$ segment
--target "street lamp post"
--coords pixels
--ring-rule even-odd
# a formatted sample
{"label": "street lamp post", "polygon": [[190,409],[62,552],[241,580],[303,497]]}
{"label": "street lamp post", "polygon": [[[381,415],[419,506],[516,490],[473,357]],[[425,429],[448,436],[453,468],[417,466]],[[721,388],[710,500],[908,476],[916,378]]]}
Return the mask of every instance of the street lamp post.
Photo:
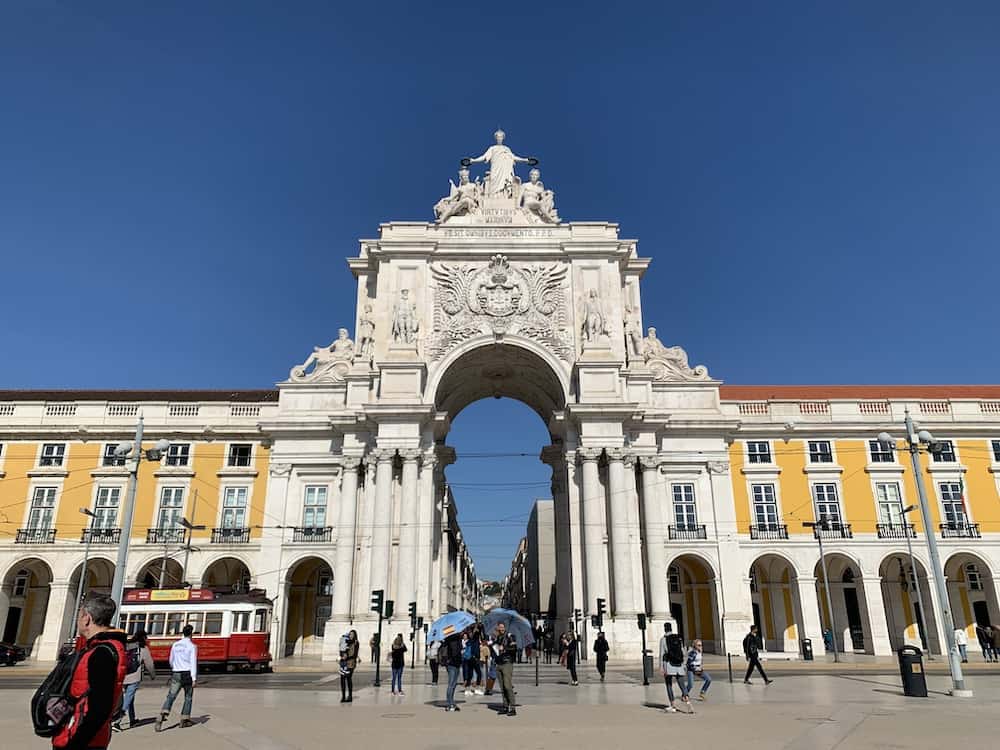
{"label": "street lamp post", "polygon": [[[919,505],[927,542],[930,566],[937,596],[941,610],[953,687],[949,694],[955,697],[972,697],[973,693],[965,687],[960,661],[954,642],[954,623],[947,590],[943,578],[942,568],[919,461],[919,452],[922,446],[932,446],[935,442],[933,435],[927,430],[917,431],[907,408],[905,416],[906,441],[918,494]],[[886,432],[880,432],[876,438],[884,447],[895,447],[895,440]]]}
{"label": "street lamp post", "polygon": [[195,530],[203,530],[207,527],[203,524],[194,525],[185,518],[181,518],[179,522],[182,527],[186,530],[186,542],[184,548],[184,560],[181,573],[181,586],[189,585],[186,582],[186,572],[189,559],[189,555],[192,549],[191,543],[192,533]]}
{"label": "street lamp post", "polygon": [[821,531],[829,528],[829,522],[827,518],[822,518],[816,522],[803,522],[803,527],[812,528],[818,541],[821,560],[821,564],[824,580],[825,597],[829,614],[833,649],[835,662],[839,662],[839,655],[836,641],[837,631],[834,611],[832,602],[831,587],[823,545],[823,537]]}
{"label": "street lamp post", "polygon": [[91,510],[84,508],[79,508],[80,512],[89,518],[88,525],[85,531],[85,553],[79,581],[74,612],[78,613],[81,605],[84,586],[87,574],[90,547],[93,529],[93,520],[96,516]]}
{"label": "street lamp post", "polygon": [[917,509],[917,505],[909,505],[901,511],[904,519],[904,534],[906,538],[907,546],[911,569],[917,592],[917,597],[919,610],[920,626],[924,638],[927,642],[926,644],[928,660],[933,660],[929,647],[929,631],[927,630],[925,610],[919,578],[917,575],[917,569],[913,553],[910,533],[906,519],[907,514]]}

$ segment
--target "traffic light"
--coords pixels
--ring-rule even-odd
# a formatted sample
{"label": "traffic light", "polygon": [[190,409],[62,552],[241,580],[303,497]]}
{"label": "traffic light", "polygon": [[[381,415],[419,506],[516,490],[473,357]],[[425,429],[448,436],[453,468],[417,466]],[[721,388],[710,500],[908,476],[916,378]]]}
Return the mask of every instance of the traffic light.
{"label": "traffic light", "polygon": [[606,599],[602,598],[597,598],[596,602],[597,604],[597,615],[601,622],[603,622],[603,618],[607,610],[606,607]]}
{"label": "traffic light", "polygon": [[637,616],[638,629],[643,632],[646,628],[646,614],[640,612]]}
{"label": "traffic light", "polygon": [[384,619],[391,619],[394,611],[394,600],[386,600],[384,610]]}
{"label": "traffic light", "polygon": [[379,613],[381,615],[383,611],[384,590],[373,590],[371,598],[371,611]]}
{"label": "traffic light", "polygon": [[417,617],[416,621],[416,625],[415,629],[419,631],[423,629],[424,627],[424,621],[422,615],[421,617]]}
{"label": "traffic light", "polygon": [[411,626],[411,630],[417,630],[417,602],[410,602],[408,606],[409,615]]}

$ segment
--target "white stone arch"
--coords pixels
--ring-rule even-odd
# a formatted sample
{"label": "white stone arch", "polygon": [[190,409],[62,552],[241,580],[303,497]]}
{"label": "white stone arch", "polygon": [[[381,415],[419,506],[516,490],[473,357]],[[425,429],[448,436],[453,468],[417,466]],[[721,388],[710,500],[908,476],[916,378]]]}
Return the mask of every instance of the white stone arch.
{"label": "white stone arch", "polygon": [[[887,634],[882,627],[877,628],[872,624],[882,622],[882,603],[869,594],[874,591],[881,600],[880,585],[871,586],[870,582],[877,580],[876,575],[868,574],[858,555],[839,547],[824,550],[829,577],[830,593],[833,609],[831,615],[827,601],[822,562],[817,553],[815,558],[814,575],[817,581],[816,590],[823,627],[837,626],[832,629],[837,647],[841,652],[881,653],[883,649],[876,650],[875,640],[887,641]],[[846,581],[848,568],[851,570],[851,582]]]}
{"label": "white stone arch", "polygon": [[42,566],[48,575],[49,582],[55,580],[54,570],[51,564],[46,560],[40,557],[30,555],[26,557],[20,558],[8,566],[0,579],[0,583],[6,584],[11,582],[12,574],[16,574],[17,570],[22,568],[26,568],[30,570],[30,566],[34,564],[38,564]]}
{"label": "white stone arch", "polygon": [[230,559],[236,560],[244,565],[249,573],[251,582],[256,580],[257,572],[255,572],[251,557],[242,551],[221,551],[204,556],[199,556],[196,562],[197,566],[190,564],[187,574],[188,580],[204,582],[205,575],[213,565],[223,560]]}
{"label": "white stone arch", "polygon": [[940,636],[939,614],[936,610],[928,563],[916,550],[913,555],[914,569],[911,577],[909,551],[904,547],[895,545],[890,549],[880,551],[876,573],[879,577],[890,646],[894,651],[907,644],[929,650],[933,653],[944,653]]}
{"label": "white stone arch", "polygon": [[[718,589],[719,585],[718,565],[705,550],[679,549],[668,560],[666,568],[668,580],[667,590],[670,604],[670,612],[677,631],[687,642],[696,637],[702,639],[706,650],[718,653],[724,648]],[[680,591],[672,591],[670,580],[673,568],[678,568]],[[692,563],[702,567],[697,571]]]}
{"label": "white stone arch", "polygon": [[[323,627],[332,614],[332,587],[337,585],[334,560],[330,556],[318,551],[301,551],[281,570],[281,599],[278,603],[282,610],[279,647],[284,656],[299,655],[321,656],[325,631]],[[318,585],[318,579],[323,569],[329,570],[331,591],[322,591]],[[300,577],[300,569],[309,562],[315,564]]]}
{"label": "white stone arch", "polygon": [[[766,650],[778,652],[798,652],[800,638],[805,637],[806,631],[800,596],[799,579],[811,577],[801,571],[793,557],[779,550],[771,549],[759,549],[755,553],[746,568],[746,575],[752,577],[749,585],[753,621],[757,626]],[[781,581],[775,565],[781,565],[789,574],[788,581]]]}
{"label": "white stone arch", "polygon": [[[997,568],[994,563],[983,550],[975,550],[964,546],[957,549],[949,549],[943,565],[952,616],[956,628],[965,628],[969,637],[970,648],[977,641],[976,624],[989,624],[995,627],[1000,626],[1000,607],[995,577]],[[966,567],[970,562],[976,565],[979,582],[970,580],[970,574]]]}
{"label": "white stone arch", "polygon": [[[4,637],[8,629],[12,631],[10,639],[28,650],[30,656],[38,656],[40,647],[45,652],[43,636],[50,605],[55,601],[61,609],[64,600],[57,596],[53,599],[53,583],[66,580],[57,578],[50,561],[34,555],[27,555],[16,560],[6,568],[0,582],[0,638]],[[18,573],[22,569],[28,572],[23,593],[19,593],[16,588]],[[58,638],[58,632],[50,638],[46,635],[45,641],[51,641],[53,648]],[[63,584],[62,589],[69,588]]]}

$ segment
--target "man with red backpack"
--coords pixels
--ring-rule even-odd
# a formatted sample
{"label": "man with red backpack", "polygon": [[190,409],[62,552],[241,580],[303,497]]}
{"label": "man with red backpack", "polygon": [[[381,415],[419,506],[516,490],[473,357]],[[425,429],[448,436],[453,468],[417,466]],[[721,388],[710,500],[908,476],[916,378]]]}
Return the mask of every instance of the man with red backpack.
{"label": "man with red backpack", "polygon": [[121,630],[112,630],[111,625],[117,606],[108,595],[91,593],[82,602],[77,618],[77,630],[84,640],[76,653],[65,658],[77,660],[70,683],[68,698],[73,712],[52,738],[52,747],[58,750],[92,750],[108,748],[111,736],[110,723],[114,712],[120,702],[127,663],[125,652],[126,636]]}

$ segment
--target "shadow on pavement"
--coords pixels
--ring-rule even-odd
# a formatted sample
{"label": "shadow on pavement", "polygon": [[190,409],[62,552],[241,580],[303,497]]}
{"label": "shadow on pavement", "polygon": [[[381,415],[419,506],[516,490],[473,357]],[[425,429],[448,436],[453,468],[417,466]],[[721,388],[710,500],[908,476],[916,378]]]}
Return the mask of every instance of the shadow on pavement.
{"label": "shadow on pavement", "polygon": [[668,704],[645,701],[641,705],[644,707],[661,711],[665,710]]}

